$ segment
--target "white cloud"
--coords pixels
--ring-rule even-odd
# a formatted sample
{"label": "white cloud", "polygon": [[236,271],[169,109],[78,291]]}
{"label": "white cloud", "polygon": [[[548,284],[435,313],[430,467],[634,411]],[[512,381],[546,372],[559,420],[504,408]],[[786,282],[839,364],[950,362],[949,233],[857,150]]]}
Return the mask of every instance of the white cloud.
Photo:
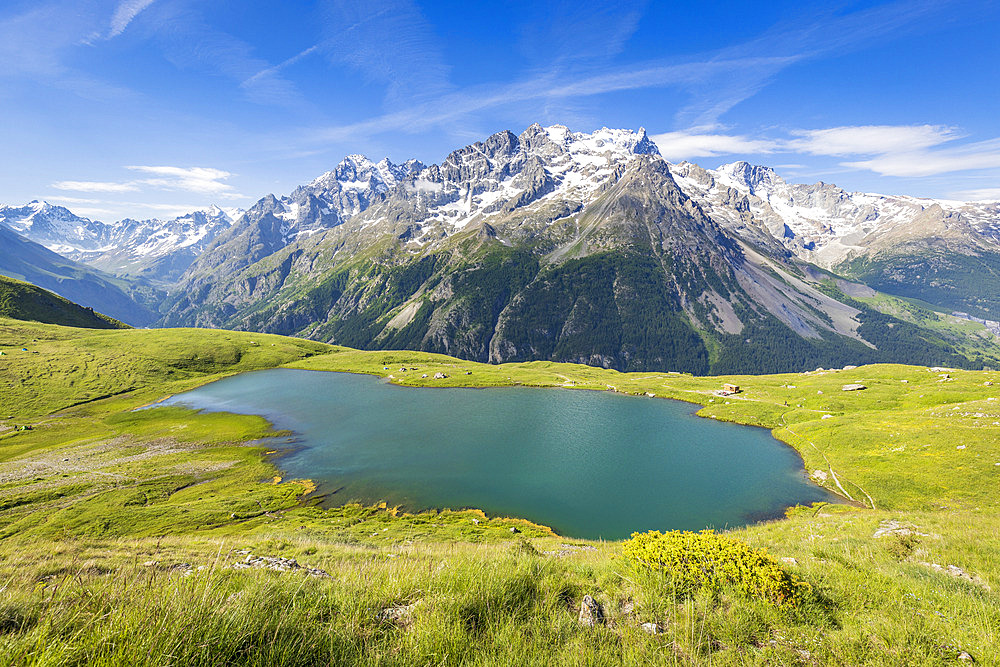
{"label": "white cloud", "polygon": [[957,192],[952,194],[952,197],[964,201],[980,201],[991,202],[996,201],[1000,202],[1000,188],[983,188]]}
{"label": "white cloud", "polygon": [[110,27],[110,31],[108,35],[109,39],[120,35],[137,15],[153,3],[156,0],[123,0],[118,5],[111,19]]}
{"label": "white cloud", "polygon": [[153,177],[118,182],[96,181],[59,181],[52,184],[55,189],[81,192],[102,193],[121,193],[138,191],[149,188],[190,192],[195,194],[226,198],[241,198],[232,185],[224,182],[233,174],[224,170],[206,167],[146,166],[133,165],[125,168],[130,170],[148,174]]}
{"label": "white cloud", "polygon": [[52,184],[51,186],[61,190],[67,190],[83,192],[92,192],[119,193],[139,190],[139,186],[133,182],[114,182],[92,181],[60,181]]}
{"label": "white cloud", "polygon": [[[789,130],[784,138],[728,134],[713,132],[717,126],[656,134],[651,136],[665,158],[673,160],[736,155],[761,155],[777,153],[787,155],[852,158],[839,163],[842,168],[872,171],[884,176],[907,177],[924,177],[957,172],[1000,168],[1000,138],[970,143],[956,143],[965,136],[958,128],[941,125],[920,125],[873,125]],[[983,195],[988,199],[994,195]]]}
{"label": "white cloud", "polygon": [[233,192],[234,188],[229,184],[222,182],[230,177],[231,173],[223,170],[205,167],[192,167],[188,168],[171,166],[127,166],[128,169],[158,176],[158,178],[140,179],[139,183],[167,189],[182,190],[202,194],[217,195],[227,197],[239,196]]}
{"label": "white cloud", "polygon": [[744,136],[712,133],[689,130],[650,135],[652,139],[666,159],[673,161],[697,158],[736,154],[758,154],[773,153],[780,147],[780,143],[770,139],[762,138],[757,139]]}
{"label": "white cloud", "polygon": [[794,130],[790,133],[797,138],[787,142],[787,148],[793,152],[840,157],[851,155],[873,155],[916,151],[932,147],[960,137],[955,128],[938,125],[906,125],[902,126],[880,125],[867,126],[845,126],[814,130]]}
{"label": "white cloud", "polygon": [[957,146],[931,149],[884,153],[867,160],[844,162],[844,166],[859,169],[867,169],[886,176],[916,177],[931,176],[946,173],[975,170],[1000,168],[1000,137],[990,140]]}

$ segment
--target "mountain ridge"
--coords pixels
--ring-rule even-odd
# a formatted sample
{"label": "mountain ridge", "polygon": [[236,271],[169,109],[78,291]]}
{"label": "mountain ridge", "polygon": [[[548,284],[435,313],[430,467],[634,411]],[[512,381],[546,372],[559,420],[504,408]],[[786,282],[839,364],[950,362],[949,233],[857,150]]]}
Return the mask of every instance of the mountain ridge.
{"label": "mountain ridge", "polygon": [[[971,262],[988,270],[994,248],[1000,261],[1000,206],[855,193],[825,183],[789,184],[770,168],[737,161],[709,171],[691,163],[668,163],[644,130],[601,129],[589,134],[535,123],[517,135],[507,129],[449,153],[440,164],[374,162],[361,155],[348,155],[334,168],[285,195],[268,194],[207,241],[186,265],[175,267],[168,297],[159,307],[158,325],[222,327],[292,334],[358,347],[408,347],[494,362],[540,358],[637,370],[670,367],[697,372],[736,372],[742,364],[759,371],[802,369],[814,362],[826,365],[898,359],[904,353],[951,363],[963,343],[914,321],[898,321],[841,290],[860,293],[862,284],[896,294],[890,279],[914,263],[906,248],[939,252],[938,266]],[[952,303],[937,297],[943,281],[935,277],[916,297],[988,318],[995,298],[963,285]],[[858,282],[850,289],[839,275]]]}
{"label": "mountain ridge", "polygon": [[[255,254],[240,248],[229,271],[191,271],[182,279],[180,297],[167,307],[164,324],[220,326],[295,334],[353,346],[410,347],[497,362],[538,357],[625,368],[644,368],[686,359],[684,369],[705,372],[715,363],[739,364],[738,346],[759,347],[755,355],[777,355],[777,340],[799,340],[827,362],[852,355],[858,359],[877,346],[860,335],[862,310],[833,298],[805,275],[792,251],[751,215],[744,224],[756,234],[749,240],[719,216],[713,217],[686,190],[644,132],[605,129],[588,135],[535,124],[518,136],[507,130],[449,154],[442,163],[411,173],[343,222]],[[654,348],[672,349],[671,335],[685,341],[689,351],[663,359]],[[625,303],[641,292],[656,314],[640,314]],[[552,321],[537,305],[563,303]],[[272,196],[257,203],[267,209],[279,201]],[[543,319],[533,331],[517,323]],[[641,330],[664,326],[671,336]],[[749,323],[751,338],[737,339]],[[638,266],[643,277],[625,277]],[[661,285],[652,294],[641,291],[649,285]],[[796,354],[803,359],[815,355],[805,349]],[[837,353],[832,348],[844,344],[849,352]]]}

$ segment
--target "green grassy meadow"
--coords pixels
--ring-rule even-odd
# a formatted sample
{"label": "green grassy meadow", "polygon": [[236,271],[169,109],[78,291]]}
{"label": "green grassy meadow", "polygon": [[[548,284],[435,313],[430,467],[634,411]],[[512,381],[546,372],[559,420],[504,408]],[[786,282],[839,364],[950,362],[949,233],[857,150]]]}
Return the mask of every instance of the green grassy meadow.
{"label": "green grassy meadow", "polygon": [[[365,352],[279,336],[211,330],[88,330],[0,319],[0,583],[0,665],[595,664],[958,664],[964,650],[980,664],[1000,664],[1000,518],[995,491],[1000,480],[1000,373],[887,365],[780,375],[713,378],[665,373],[622,373],[579,365],[538,362],[492,366],[418,352]],[[539,386],[649,394],[698,403],[702,416],[766,427],[799,452],[814,480],[844,496],[844,504],[791,508],[787,517],[728,533],[776,557],[815,592],[807,603],[790,609],[722,590],[681,598],[671,592],[670,574],[639,571],[622,557],[621,544],[570,539],[516,518],[487,517],[473,509],[407,514],[385,506],[320,508],[310,480],[285,479],[261,438],[280,435],[261,417],[167,408],[133,409],[226,375],[276,366],[376,374],[406,386]],[[604,608],[606,624],[586,628],[577,621],[582,597],[589,594]],[[302,568],[241,567],[252,556],[294,559]],[[744,389],[728,398],[713,394],[726,381]],[[848,383],[863,383],[864,391],[841,391]]]}

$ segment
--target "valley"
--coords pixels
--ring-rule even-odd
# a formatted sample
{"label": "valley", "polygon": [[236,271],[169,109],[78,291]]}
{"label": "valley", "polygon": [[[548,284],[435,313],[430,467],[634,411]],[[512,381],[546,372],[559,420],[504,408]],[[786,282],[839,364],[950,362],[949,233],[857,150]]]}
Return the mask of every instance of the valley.
{"label": "valley", "polygon": [[[440,164],[373,162],[357,154],[285,196],[266,195],[244,211],[214,207],[171,218],[105,224],[40,201],[0,210],[0,375],[0,664],[201,664],[553,664],[946,664],[967,656],[984,665],[997,662],[1000,525],[995,489],[1000,467],[1000,350],[993,279],[1000,250],[997,205],[849,192],[832,185],[787,183],[772,169],[736,161],[713,170],[665,160],[645,131],[602,129],[589,134],[535,123],[519,134],[503,131],[450,153]],[[678,573],[637,566],[630,531],[711,527],[773,575],[798,587],[792,603],[747,594],[740,580],[681,592]],[[750,426],[758,438],[726,439]],[[676,407],[681,421],[659,421]]]}
{"label": "valley", "polygon": [[376,162],[357,154],[285,196],[267,195],[245,211],[213,208],[172,219],[99,223],[45,203],[0,208],[0,225],[40,253],[53,250],[120,285],[131,308],[74,288],[85,278],[38,282],[56,270],[17,268],[26,251],[0,252],[0,271],[36,283],[137,326],[193,326],[267,332],[368,349],[414,349],[492,363],[539,360],[590,364],[625,371],[674,370],[698,374],[787,372],[850,364],[906,362],[973,368],[1000,366],[1000,337],[958,322],[952,311],[991,322],[998,319],[994,285],[1000,253],[999,205],[850,192],[823,182],[808,185],[785,182],[773,169],[737,161],[710,171],[689,162],[669,163],[643,130],[602,129],[589,134],[535,123],[517,135],[507,130],[452,152],[439,164]]}

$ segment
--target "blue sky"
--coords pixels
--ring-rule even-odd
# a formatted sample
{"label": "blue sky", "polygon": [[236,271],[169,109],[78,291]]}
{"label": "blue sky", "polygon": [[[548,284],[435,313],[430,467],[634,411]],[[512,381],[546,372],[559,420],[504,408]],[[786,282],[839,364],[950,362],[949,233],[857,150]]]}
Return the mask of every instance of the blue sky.
{"label": "blue sky", "polygon": [[832,182],[849,189],[964,199],[1000,199],[1000,2],[899,2],[489,2],[178,0],[8,0],[0,5],[0,201],[14,204],[42,198],[97,219],[168,216],[211,204],[246,207],[268,192],[285,193],[331,168],[347,153],[439,163],[449,151],[506,128],[519,132],[535,121],[588,132],[603,126],[647,129],[668,159],[712,167],[739,159],[772,166],[789,181]]}

